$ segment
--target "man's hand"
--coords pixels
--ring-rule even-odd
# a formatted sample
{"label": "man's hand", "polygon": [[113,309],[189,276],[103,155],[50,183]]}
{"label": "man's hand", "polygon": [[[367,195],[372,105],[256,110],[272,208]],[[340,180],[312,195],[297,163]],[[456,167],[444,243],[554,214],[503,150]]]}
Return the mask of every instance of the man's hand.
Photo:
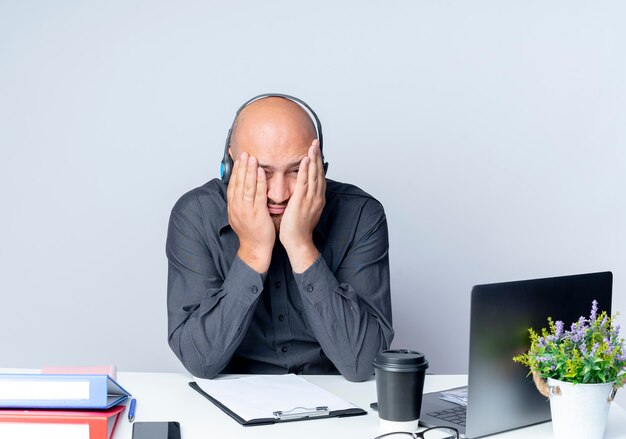
{"label": "man's hand", "polygon": [[297,176],[296,186],[283,215],[280,226],[279,238],[286,250],[294,272],[301,273],[308,269],[320,254],[313,242],[312,233],[319,220],[325,204],[325,197],[326,183],[318,140],[315,140],[309,148],[307,156],[302,159]]}
{"label": "man's hand", "polygon": [[227,202],[229,223],[239,238],[239,245],[238,256],[248,265],[260,274],[267,271],[270,265],[272,252],[276,236],[276,232],[267,205],[267,183],[264,170],[258,166],[257,159],[244,152],[240,156],[239,160],[235,161],[227,192]]}

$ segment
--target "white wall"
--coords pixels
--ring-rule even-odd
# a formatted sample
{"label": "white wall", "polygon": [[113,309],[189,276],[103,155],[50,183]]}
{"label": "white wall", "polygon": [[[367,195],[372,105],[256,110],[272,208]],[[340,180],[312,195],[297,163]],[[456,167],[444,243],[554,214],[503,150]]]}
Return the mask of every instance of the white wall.
{"label": "white wall", "polygon": [[626,185],[626,3],[617,1],[594,2],[410,1],[225,2],[148,0],[144,1],[0,1],[0,367],[39,367],[45,364],[115,363],[123,370],[173,371],[181,368],[166,343],[166,262],[164,244],[170,208],[181,194],[217,175],[225,135],[236,108],[247,98],[265,91],[289,92],[310,102],[323,121],[330,178],[355,183],[379,198],[386,207],[390,227],[395,346],[422,349],[430,359],[432,372],[466,372],[470,290],[473,284],[612,269],[615,275],[613,308],[626,314],[626,207],[624,192]]}

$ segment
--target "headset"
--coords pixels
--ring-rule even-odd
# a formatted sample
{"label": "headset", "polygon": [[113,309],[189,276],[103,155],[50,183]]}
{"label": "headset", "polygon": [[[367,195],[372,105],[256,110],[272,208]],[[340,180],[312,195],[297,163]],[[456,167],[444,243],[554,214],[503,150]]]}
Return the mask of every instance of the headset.
{"label": "headset", "polygon": [[304,109],[308,113],[315,125],[323,164],[324,172],[326,174],[328,167],[328,163],[324,161],[323,148],[323,136],[321,123],[317,115],[311,107],[304,101],[296,97],[285,94],[275,93],[265,93],[254,97],[245,102],[237,111],[228,133],[225,144],[223,158],[220,167],[220,175],[223,182],[228,184],[232,173],[233,165],[233,161],[229,154],[232,131],[235,123],[241,111],[250,104],[258,100],[271,97],[277,97],[286,99],[295,103]]}

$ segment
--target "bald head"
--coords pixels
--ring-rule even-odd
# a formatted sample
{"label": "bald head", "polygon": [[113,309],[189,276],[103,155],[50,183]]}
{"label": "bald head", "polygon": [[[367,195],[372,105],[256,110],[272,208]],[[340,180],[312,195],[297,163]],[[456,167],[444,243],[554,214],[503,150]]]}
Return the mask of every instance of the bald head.
{"label": "bald head", "polygon": [[250,185],[256,173],[257,182],[265,180],[267,190],[267,209],[278,232],[288,202],[295,190],[302,162],[309,154],[315,154],[317,132],[308,112],[295,102],[281,97],[273,96],[256,100],[244,107],[239,113],[233,126],[230,139],[229,153],[234,162],[234,167],[243,166],[247,170],[237,174],[237,181],[242,182],[242,175],[246,187]]}
{"label": "bald head", "polygon": [[298,104],[290,100],[279,97],[266,97],[253,102],[244,108],[238,116],[233,126],[230,145],[233,155],[252,149],[256,150],[270,148],[276,149],[299,147],[307,148],[317,136],[315,127],[308,113]]}

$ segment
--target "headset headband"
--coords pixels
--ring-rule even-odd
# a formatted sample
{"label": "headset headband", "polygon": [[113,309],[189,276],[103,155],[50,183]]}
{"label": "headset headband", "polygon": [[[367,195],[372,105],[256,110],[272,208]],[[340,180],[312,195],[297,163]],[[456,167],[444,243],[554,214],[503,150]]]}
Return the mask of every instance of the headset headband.
{"label": "headset headband", "polygon": [[220,171],[221,177],[224,183],[228,183],[232,171],[233,163],[229,153],[231,138],[234,125],[241,111],[250,104],[258,100],[270,97],[276,97],[283,98],[296,103],[308,113],[314,123],[317,134],[317,138],[319,142],[320,151],[324,168],[324,172],[326,173],[328,167],[328,163],[324,161],[323,146],[323,136],[321,123],[316,113],[307,103],[300,99],[290,95],[278,93],[265,93],[256,96],[250,99],[240,106],[236,113],[235,117],[228,132],[225,144],[223,159],[222,159]]}

